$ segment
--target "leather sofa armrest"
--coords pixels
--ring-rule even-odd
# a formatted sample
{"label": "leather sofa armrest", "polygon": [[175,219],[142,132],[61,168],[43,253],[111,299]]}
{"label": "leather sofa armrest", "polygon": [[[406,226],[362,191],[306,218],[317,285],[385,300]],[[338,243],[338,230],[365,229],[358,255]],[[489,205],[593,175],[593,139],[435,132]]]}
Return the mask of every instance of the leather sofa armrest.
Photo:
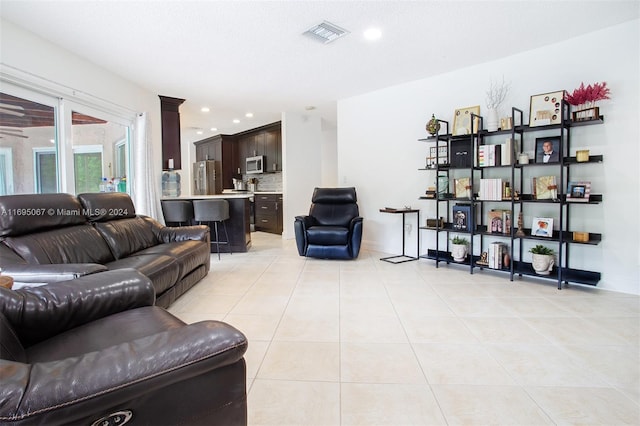
{"label": "leather sofa armrest", "polygon": [[70,263],[68,264],[11,264],[2,266],[2,273],[13,277],[16,282],[35,283],[48,283],[72,280],[87,275],[105,271],[108,269],[105,265],[89,263],[76,264]]}
{"label": "leather sofa armrest", "polygon": [[110,407],[135,400],[155,389],[161,392],[162,388],[196,375],[235,363],[242,358],[247,348],[246,337],[230,325],[216,321],[205,321],[169,330],[78,357],[28,365],[15,362],[0,360],[0,367],[3,371],[3,385],[0,390],[0,423],[21,420],[26,424],[53,424],[70,422],[91,415],[97,406]]}
{"label": "leather sofa armrest", "polygon": [[53,284],[14,290],[0,288],[0,310],[13,326],[25,345],[29,346],[65,331],[100,318],[133,308],[153,305],[155,301],[155,292],[152,282],[144,275],[133,269],[121,269],[83,276],[74,280],[59,282]]}
{"label": "leather sofa armrest", "polygon": [[164,243],[192,240],[207,242],[209,242],[210,235],[208,226],[204,225],[192,225],[194,226],[174,227],[164,227],[159,230],[157,235],[159,240]]}

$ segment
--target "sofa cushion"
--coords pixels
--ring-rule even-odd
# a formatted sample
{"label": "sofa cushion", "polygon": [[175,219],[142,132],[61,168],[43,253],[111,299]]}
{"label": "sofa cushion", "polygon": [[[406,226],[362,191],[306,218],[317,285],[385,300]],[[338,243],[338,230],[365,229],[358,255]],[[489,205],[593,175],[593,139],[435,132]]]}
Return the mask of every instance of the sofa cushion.
{"label": "sofa cushion", "polygon": [[6,238],[3,243],[13,250],[30,264],[94,263],[102,264],[114,260],[111,251],[98,231],[88,224],[65,227],[58,229]]}
{"label": "sofa cushion", "polygon": [[209,245],[206,245],[199,241],[181,241],[161,244],[150,247],[132,254],[132,256],[147,255],[164,255],[174,258],[178,262],[179,268],[179,279],[181,279],[199,266],[209,262],[210,260],[210,250]]}
{"label": "sofa cushion", "polygon": [[131,268],[135,269],[150,279],[152,282],[156,291],[156,297],[159,297],[162,293],[175,284],[178,280],[180,268],[176,259],[169,256],[154,254],[147,254],[128,257],[110,262],[105,265],[111,270],[126,268]]}
{"label": "sofa cushion", "polygon": [[150,224],[141,217],[135,217],[117,220],[113,220],[106,222],[98,222],[94,223],[95,228],[99,231],[111,250],[115,259],[120,259],[147,248],[159,244]]}
{"label": "sofa cushion", "polygon": [[84,193],[78,195],[78,199],[84,208],[84,211],[88,219],[93,222],[104,222],[116,219],[131,218],[136,216],[134,205],[132,200],[128,194],[115,192],[107,192],[103,193]]}
{"label": "sofa cushion", "polygon": [[17,236],[62,227],[83,224],[87,222],[81,203],[73,195],[62,193],[52,194],[27,194],[4,196],[0,196],[0,237],[7,236]]}

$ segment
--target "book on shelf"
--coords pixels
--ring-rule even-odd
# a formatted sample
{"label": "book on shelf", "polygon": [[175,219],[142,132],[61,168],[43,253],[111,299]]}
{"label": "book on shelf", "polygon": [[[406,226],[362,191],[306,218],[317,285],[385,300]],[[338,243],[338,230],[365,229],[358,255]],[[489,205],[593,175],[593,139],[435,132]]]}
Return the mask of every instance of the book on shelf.
{"label": "book on shelf", "polygon": [[534,199],[542,200],[543,199],[550,199],[555,200],[558,196],[556,178],[555,176],[541,176],[539,177],[534,177],[532,186],[533,190],[533,195]]}
{"label": "book on shelf", "polygon": [[508,166],[512,164],[513,156],[513,146],[511,138],[507,138],[504,144],[487,144],[478,146],[478,158],[477,165],[478,167],[501,166]]}
{"label": "book on shelf", "polygon": [[500,234],[511,234],[511,210],[494,209],[488,212],[487,232],[491,233]]}
{"label": "book on shelf", "polygon": [[452,207],[452,228],[456,230],[465,231],[471,232],[475,226],[472,214],[472,206],[469,204],[457,204]]}
{"label": "book on shelf", "polygon": [[568,183],[566,197],[567,202],[589,202],[590,193],[591,189],[591,183],[588,181],[571,181]]}
{"label": "book on shelf", "polygon": [[488,200],[499,201],[503,199],[504,189],[504,184],[502,178],[484,178],[480,180],[480,185],[478,197],[482,200]]}
{"label": "book on shelf", "polygon": [[506,245],[502,243],[497,242],[493,242],[489,245],[488,252],[488,267],[494,269],[502,269],[504,265],[503,264],[503,256],[506,249]]}

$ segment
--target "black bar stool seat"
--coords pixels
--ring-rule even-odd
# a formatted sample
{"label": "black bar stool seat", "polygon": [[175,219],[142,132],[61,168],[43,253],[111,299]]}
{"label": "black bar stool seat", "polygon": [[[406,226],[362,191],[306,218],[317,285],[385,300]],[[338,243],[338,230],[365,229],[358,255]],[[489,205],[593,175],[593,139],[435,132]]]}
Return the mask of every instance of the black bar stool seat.
{"label": "black bar stool seat", "polygon": [[[214,224],[215,238],[215,242],[212,238],[211,244],[216,244],[218,259],[220,259],[220,244],[230,244],[225,221],[230,218],[229,211],[229,204],[227,200],[221,199],[212,199],[208,200],[193,200],[194,219],[197,223],[208,222]],[[218,223],[222,223],[226,239],[226,241],[221,241],[218,230]],[[231,247],[229,247],[229,251],[231,254]]]}
{"label": "black bar stool seat", "polygon": [[189,200],[161,200],[161,206],[164,218],[166,224],[172,223],[176,223],[180,226],[186,225],[190,225],[194,219],[194,211],[192,202]]}

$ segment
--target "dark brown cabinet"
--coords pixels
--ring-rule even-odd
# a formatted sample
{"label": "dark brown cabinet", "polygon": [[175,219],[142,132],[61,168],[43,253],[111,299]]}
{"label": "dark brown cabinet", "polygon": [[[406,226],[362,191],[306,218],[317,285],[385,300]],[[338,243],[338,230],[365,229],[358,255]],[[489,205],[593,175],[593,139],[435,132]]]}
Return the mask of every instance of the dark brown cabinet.
{"label": "dark brown cabinet", "polygon": [[[186,100],[177,98],[163,96],[159,96],[161,103],[162,150],[162,169],[166,170],[170,169],[181,170],[181,150],[180,127],[180,121],[179,106]],[[172,160],[173,165],[171,168],[168,160]]]}
{"label": "dark brown cabinet", "polygon": [[194,143],[196,150],[196,161],[209,160],[213,160],[220,161],[222,166],[222,188],[233,188],[233,183],[232,179],[237,175],[237,170],[235,166],[237,163],[237,150],[236,137],[229,135],[217,135]]}
{"label": "dark brown cabinet", "polygon": [[283,225],[282,202],[283,198],[282,194],[255,194],[255,230],[278,234],[282,234],[283,230]]}
{"label": "dark brown cabinet", "polygon": [[282,152],[281,123],[277,122],[268,125],[237,134],[238,156],[238,167],[242,173],[246,173],[246,166],[245,161],[247,157],[260,156],[265,156],[264,172],[273,172],[282,171]]}

